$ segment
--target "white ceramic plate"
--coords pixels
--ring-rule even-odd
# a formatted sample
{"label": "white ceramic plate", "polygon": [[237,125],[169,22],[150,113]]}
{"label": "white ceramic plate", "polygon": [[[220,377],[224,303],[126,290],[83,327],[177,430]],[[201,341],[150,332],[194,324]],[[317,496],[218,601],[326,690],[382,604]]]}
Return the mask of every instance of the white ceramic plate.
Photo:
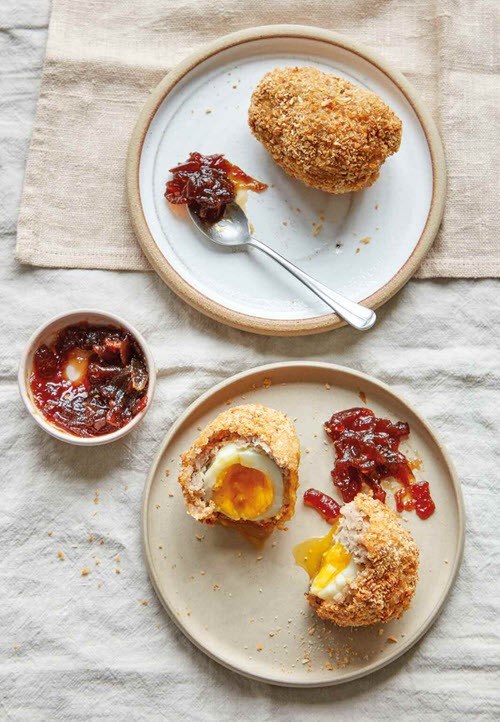
{"label": "white ceramic plate", "polygon": [[[205,242],[186,216],[166,203],[164,192],[169,169],[187,158],[194,149],[206,154],[220,153],[271,187],[262,194],[249,193],[247,211],[257,236],[329,287],[375,308],[396,292],[415,271],[432,242],[441,219],[444,201],[445,171],[442,146],[432,120],[404,77],[371,51],[336,34],[319,29],[296,26],[272,26],[233,34],[203,49],[172,71],[154,92],[140,115],[129,149],[128,186],[132,217],[138,237],[154,268],[178,294],[207,314],[238,327],[264,333],[299,334],[332,328],[342,323],[322,302],[274,262],[257,251],[232,253]],[[335,196],[311,189],[286,175],[251,134],[246,118],[252,91],[266,72],[278,66],[311,65],[378,93],[403,120],[403,138],[399,152],[387,160],[375,185],[362,192]]]}
{"label": "white ceramic plate", "polygon": [[[451,464],[431,429],[414,409],[384,384],[360,373],[330,364],[294,362],[261,367],[241,374],[215,387],[190,406],[169,431],[153,464],[145,490],[143,513],[143,542],[151,580],[165,608],[185,635],[209,656],[233,670],[262,681],[286,686],[319,686],[335,684],[363,676],[391,662],[407,650],[428,630],[445,600],[456,573],[461,556],[464,524],[461,492]],[[420,548],[420,578],[411,608],[400,621],[358,629],[341,629],[316,619],[303,597],[309,583],[303,570],[295,565],[291,551],[296,543],[312,536],[323,536],[330,528],[315,511],[302,506],[301,495],[310,485],[335,496],[330,478],[334,455],[331,443],[327,442],[321,425],[334,411],[361,405],[360,390],[366,394],[368,406],[381,416],[408,421],[412,431],[404,452],[418,455],[424,464],[416,477],[429,480],[437,511],[425,522],[409,512],[402,515]],[[202,525],[187,515],[177,478],[180,454],[187,450],[203,426],[228,407],[228,399],[234,405],[256,401],[281,410],[295,418],[301,445],[300,483],[295,514],[286,532],[275,532],[261,550],[253,549],[235,530]],[[263,388],[264,378],[273,381],[270,387]],[[388,641],[389,635],[399,640],[395,644]]]}

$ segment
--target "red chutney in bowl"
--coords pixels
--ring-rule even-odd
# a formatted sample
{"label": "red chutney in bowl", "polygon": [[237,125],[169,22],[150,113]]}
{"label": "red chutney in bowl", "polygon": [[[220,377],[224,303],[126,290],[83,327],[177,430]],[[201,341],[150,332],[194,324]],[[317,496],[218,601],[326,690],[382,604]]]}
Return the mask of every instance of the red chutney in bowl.
{"label": "red chutney in bowl", "polygon": [[120,327],[111,325],[103,326],[83,322],[63,328],[50,345],[42,344],[35,350],[29,383],[34,402],[47,421],[70,434],[80,437],[92,437],[106,435],[121,429],[146,407],[149,377],[145,356],[139,344],[130,332]]}

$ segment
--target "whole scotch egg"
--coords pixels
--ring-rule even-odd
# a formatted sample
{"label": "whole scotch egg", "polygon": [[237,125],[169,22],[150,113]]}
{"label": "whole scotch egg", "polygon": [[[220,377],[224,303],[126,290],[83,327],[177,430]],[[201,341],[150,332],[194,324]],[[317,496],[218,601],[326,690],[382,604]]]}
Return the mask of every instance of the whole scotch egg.
{"label": "whole scotch egg", "polygon": [[281,527],[294,513],[300,454],[299,441],[292,421],[282,412],[257,404],[249,404],[231,408],[217,416],[200,434],[186,453],[182,455],[182,466],[179,479],[189,514],[199,521],[209,524],[219,523],[228,526],[249,527],[263,531],[272,531],[274,527]]}
{"label": "whole scotch egg", "polygon": [[251,131],[285,172],[311,187],[334,194],[353,192],[369,187],[376,181],[385,159],[399,149],[402,132],[402,122],[388,106],[375,93],[313,67],[285,67],[272,70],[263,77],[253,93],[249,110],[249,123]]}
{"label": "whole scotch egg", "polygon": [[353,501],[343,506],[339,520],[325,538],[305,541],[295,549],[295,560],[308,571],[311,581],[306,598],[319,617],[341,626],[362,626],[384,622],[401,617],[410,605],[417,584],[419,551],[417,545],[396,514],[384,504],[365,494],[358,494]]}

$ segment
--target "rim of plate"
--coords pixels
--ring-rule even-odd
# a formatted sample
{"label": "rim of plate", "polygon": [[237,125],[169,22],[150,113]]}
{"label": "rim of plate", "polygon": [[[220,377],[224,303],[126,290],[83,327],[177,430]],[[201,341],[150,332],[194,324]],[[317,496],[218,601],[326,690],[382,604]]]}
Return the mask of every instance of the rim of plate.
{"label": "rim of plate", "polygon": [[299,38],[318,41],[340,47],[360,56],[386,75],[401,91],[414,111],[422,127],[430,152],[433,176],[433,189],[430,209],[423,231],[412,253],[403,265],[387,283],[360,302],[373,310],[388,301],[413,275],[431,247],[440,225],[444,210],[446,186],[446,167],[443,146],[436,126],[429,112],[411,83],[392,64],[363,44],[333,31],[311,26],[281,24],[250,28],[231,33],[203,46],[172,69],[154,89],[140,112],[130,140],[126,165],[126,185],[132,224],[137,238],[152,268],[177,295],[190,305],[209,317],[238,329],[266,335],[292,336],[325,332],[347,324],[334,313],[303,319],[268,319],[238,312],[214,301],[185,280],[164,257],[151,233],[144,214],[139,187],[139,171],[143,145],[150,123],[164,99],[183,78],[198,65],[214,55],[235,46],[266,38]]}
{"label": "rim of plate", "polygon": [[[149,577],[158,598],[170,618],[191,643],[210,658],[226,668],[247,678],[275,686],[301,688],[329,687],[353,681],[373,673],[394,662],[413,647],[428,631],[439,615],[455,581],[463,555],[465,534],[465,511],[462,490],[453,462],[434,429],[407,399],[388,385],[374,377],[349,367],[325,362],[305,361],[279,362],[253,367],[230,377],[209,389],[192,402],[170,427],[162,441],[149,470],[143,493],[141,527],[142,546]],[[154,482],[159,464],[171,440],[190,415],[209,398],[234,383],[254,375],[290,368],[304,368],[302,367],[321,369],[330,372],[346,373],[358,379],[372,383],[407,407],[427,431],[439,449],[451,479],[457,503],[458,517],[458,535],[456,551],[451,567],[451,574],[438,602],[429,617],[413,636],[406,639],[390,658],[373,663],[340,679],[311,683],[293,682],[251,674],[236,667],[200,642],[187,631],[160,591],[149,543],[148,530],[148,507],[151,488]]]}

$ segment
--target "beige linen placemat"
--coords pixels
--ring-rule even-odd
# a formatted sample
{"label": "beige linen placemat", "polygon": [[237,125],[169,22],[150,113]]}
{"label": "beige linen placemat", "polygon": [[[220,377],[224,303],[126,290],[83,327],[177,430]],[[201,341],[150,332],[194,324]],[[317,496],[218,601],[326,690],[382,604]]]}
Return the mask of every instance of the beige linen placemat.
{"label": "beige linen placemat", "polygon": [[498,210],[498,113],[494,100],[499,78],[495,73],[495,39],[498,35],[498,4],[491,0],[302,0],[106,0],[53,0],[46,59],[35,125],[31,143],[18,229],[16,256],[22,262],[40,266],[144,270],[150,268],[137,243],[130,224],[124,186],[127,145],[137,115],[148,94],[172,66],[203,43],[244,27],[277,23],[311,24],[341,32],[365,43],[394,63],[415,85],[433,113],[444,142],[448,168],[448,195],[444,221],[437,240],[417,274],[421,277],[475,277],[500,276],[499,246],[495,232]]}

